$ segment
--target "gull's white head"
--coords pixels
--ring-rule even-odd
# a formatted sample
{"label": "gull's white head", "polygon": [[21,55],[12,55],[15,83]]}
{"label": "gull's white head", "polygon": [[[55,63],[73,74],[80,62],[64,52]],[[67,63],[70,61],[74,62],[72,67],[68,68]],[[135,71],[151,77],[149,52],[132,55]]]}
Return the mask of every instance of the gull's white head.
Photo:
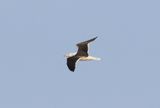
{"label": "gull's white head", "polygon": [[67,58],[74,56],[76,53],[68,53],[64,56]]}

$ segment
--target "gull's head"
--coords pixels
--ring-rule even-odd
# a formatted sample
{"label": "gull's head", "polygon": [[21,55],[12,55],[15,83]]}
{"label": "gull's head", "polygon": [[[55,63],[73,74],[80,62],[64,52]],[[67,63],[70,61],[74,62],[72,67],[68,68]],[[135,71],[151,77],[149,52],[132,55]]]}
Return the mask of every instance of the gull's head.
{"label": "gull's head", "polygon": [[65,58],[68,58],[73,56],[77,53],[67,53],[66,55],[65,53]]}

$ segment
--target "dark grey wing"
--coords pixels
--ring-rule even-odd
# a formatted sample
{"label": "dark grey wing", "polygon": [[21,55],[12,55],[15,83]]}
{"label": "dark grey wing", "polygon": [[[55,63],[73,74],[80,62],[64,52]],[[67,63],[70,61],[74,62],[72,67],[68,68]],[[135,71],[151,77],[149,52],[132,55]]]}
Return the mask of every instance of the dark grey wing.
{"label": "dark grey wing", "polygon": [[87,44],[95,40],[97,37],[93,38],[89,40],[82,42],[78,43],[77,45],[78,47],[82,45],[83,44]]}
{"label": "dark grey wing", "polygon": [[81,42],[77,44],[78,48],[77,55],[82,56],[88,56],[88,44],[96,39],[98,37],[94,37],[96,38],[93,38],[89,40],[82,42]]}
{"label": "dark grey wing", "polygon": [[79,58],[80,57],[73,56],[68,58],[67,59],[67,65],[69,69],[70,70],[74,72],[76,65],[76,63]]}
{"label": "dark grey wing", "polygon": [[82,44],[78,46],[78,50],[76,55],[80,57],[81,56],[86,56],[87,58],[88,54],[88,44]]}

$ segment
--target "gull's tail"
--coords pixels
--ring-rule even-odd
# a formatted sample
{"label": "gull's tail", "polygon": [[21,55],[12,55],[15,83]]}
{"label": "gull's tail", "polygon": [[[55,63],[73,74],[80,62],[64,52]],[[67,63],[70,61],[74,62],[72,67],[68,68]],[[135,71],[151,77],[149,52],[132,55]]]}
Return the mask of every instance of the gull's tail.
{"label": "gull's tail", "polygon": [[102,59],[100,58],[95,57],[91,56],[88,56],[88,60],[97,60],[98,61]]}
{"label": "gull's tail", "polygon": [[100,58],[95,58],[95,60],[99,61],[100,60],[102,59]]}

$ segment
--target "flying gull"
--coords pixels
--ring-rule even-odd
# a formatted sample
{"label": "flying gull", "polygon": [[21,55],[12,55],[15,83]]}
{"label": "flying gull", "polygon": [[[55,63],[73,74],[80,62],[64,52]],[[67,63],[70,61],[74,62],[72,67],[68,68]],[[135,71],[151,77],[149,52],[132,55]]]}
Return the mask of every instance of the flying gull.
{"label": "flying gull", "polygon": [[100,60],[100,58],[96,58],[96,57],[89,56],[88,51],[89,48],[88,47],[90,42],[94,41],[97,37],[93,38],[89,40],[82,42],[81,42],[77,44],[76,44],[78,48],[78,51],[75,53],[70,53],[66,55],[67,61],[67,65],[70,71],[74,72],[76,65],[77,62],[79,61],[83,61],[96,60]]}

